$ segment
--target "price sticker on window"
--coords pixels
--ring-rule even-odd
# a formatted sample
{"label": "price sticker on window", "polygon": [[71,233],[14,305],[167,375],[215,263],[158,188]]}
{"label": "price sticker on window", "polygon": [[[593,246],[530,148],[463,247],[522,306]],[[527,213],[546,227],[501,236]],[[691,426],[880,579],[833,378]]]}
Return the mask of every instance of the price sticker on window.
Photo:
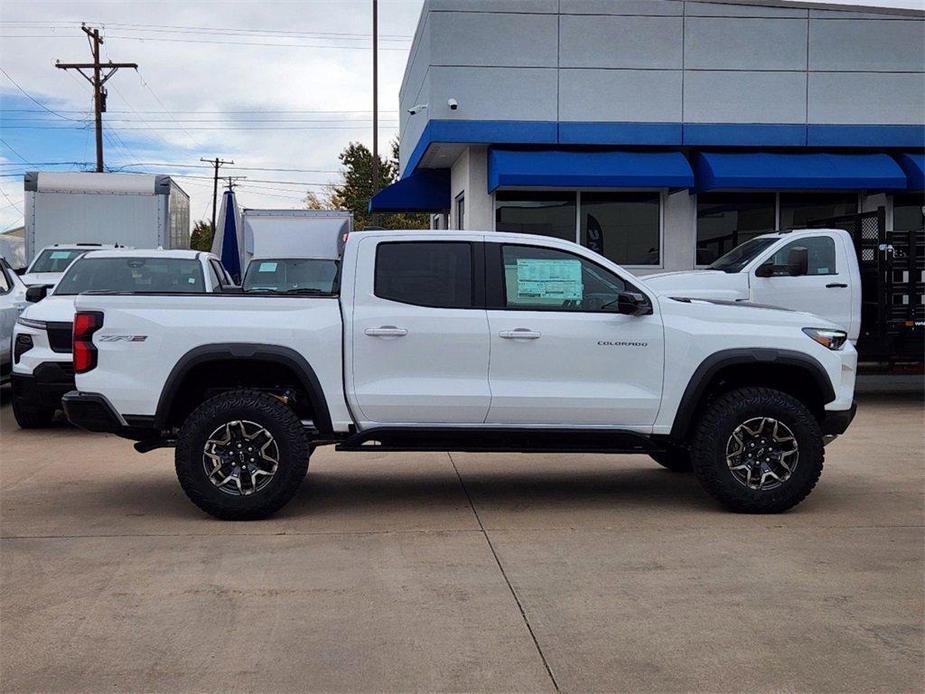
{"label": "price sticker on window", "polygon": [[519,299],[534,298],[556,300],[582,300],[583,294],[581,263],[578,259],[540,259],[518,258],[517,263],[517,294]]}
{"label": "price sticker on window", "polygon": [[275,272],[277,269],[278,263],[274,262],[261,262],[258,267],[258,272]]}

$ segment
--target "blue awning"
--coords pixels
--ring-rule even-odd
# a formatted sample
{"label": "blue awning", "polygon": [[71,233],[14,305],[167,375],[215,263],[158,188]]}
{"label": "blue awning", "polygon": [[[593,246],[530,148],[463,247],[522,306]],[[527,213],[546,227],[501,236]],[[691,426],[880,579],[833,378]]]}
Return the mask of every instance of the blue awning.
{"label": "blue awning", "polygon": [[371,199],[368,208],[370,213],[425,212],[437,212],[450,209],[450,174],[448,169],[419,169],[410,175],[390,185],[379,192]]}
{"label": "blue awning", "polygon": [[907,178],[909,190],[918,191],[925,190],[925,153],[904,153],[894,156],[905,173]]}
{"label": "blue awning", "polygon": [[884,190],[905,189],[907,185],[906,175],[897,163],[888,154],[770,153],[698,153],[695,168],[698,190],[731,189],[751,189],[778,190],[797,189]]}
{"label": "blue awning", "polygon": [[488,191],[491,192],[502,186],[510,186],[591,188],[596,187],[627,188],[684,188],[693,186],[693,173],[685,157],[678,152],[578,151],[540,150],[515,150],[494,148],[489,151],[488,172]]}

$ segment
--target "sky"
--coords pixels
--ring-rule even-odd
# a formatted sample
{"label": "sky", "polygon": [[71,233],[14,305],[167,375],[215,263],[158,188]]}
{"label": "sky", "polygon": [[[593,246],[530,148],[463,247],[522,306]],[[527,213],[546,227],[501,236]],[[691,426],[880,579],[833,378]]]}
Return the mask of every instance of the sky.
{"label": "sky", "polygon": [[[22,173],[27,170],[93,170],[95,159],[91,88],[76,72],[55,69],[55,62],[87,62],[91,58],[81,22],[103,29],[103,60],[138,63],[139,70],[121,70],[109,80],[108,112],[104,115],[105,163],[109,169],[172,174],[190,196],[193,221],[211,216],[211,168],[198,160],[217,156],[236,163],[222,169],[222,175],[247,176],[237,182],[239,204],[246,207],[300,207],[305,193],[340,181],[338,155],[351,140],[372,146],[371,0],[81,0],[0,0],[0,231],[22,224]],[[379,64],[380,154],[398,133],[398,92],[423,0],[379,0]],[[880,2],[841,0],[840,4],[872,4],[925,9],[925,0],[884,0]]]}

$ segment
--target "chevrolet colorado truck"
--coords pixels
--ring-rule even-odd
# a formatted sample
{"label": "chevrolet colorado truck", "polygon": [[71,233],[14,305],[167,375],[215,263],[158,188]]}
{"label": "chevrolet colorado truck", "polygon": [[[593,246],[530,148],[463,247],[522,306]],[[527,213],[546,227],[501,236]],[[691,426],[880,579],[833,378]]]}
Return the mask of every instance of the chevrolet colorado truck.
{"label": "chevrolet colorado truck", "polygon": [[751,304],[660,296],[623,269],[587,249],[553,238],[493,232],[369,231],[349,235],[332,292],[312,287],[239,293],[130,295],[98,293],[78,295],[72,343],[77,390],[63,396],[65,413],[75,425],[136,440],[136,451],[175,445],[175,465],[180,484],[195,505],[221,519],[254,519],[274,513],[293,497],[306,474],[311,453],[320,444],[346,451],[462,451],[643,453],[672,470],[693,470],[705,489],[729,509],[742,512],[782,512],[806,498],[821,475],[825,442],[844,432],[853,418],[856,353],[843,330],[814,315]]}

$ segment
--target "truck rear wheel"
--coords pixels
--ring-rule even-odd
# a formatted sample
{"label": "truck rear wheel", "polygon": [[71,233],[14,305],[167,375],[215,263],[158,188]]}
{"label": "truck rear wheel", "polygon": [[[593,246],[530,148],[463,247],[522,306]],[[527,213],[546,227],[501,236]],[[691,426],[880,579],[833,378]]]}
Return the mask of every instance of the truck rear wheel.
{"label": "truck rear wheel", "polygon": [[824,459],[822,432],[814,416],[801,402],[782,392],[766,388],[750,387],[735,390],[721,396],[711,403],[698,424],[691,449],[694,472],[707,491],[730,510],[747,513],[778,513],[793,507],[809,495],[821,475]]}
{"label": "truck rear wheel", "polygon": [[204,402],[191,413],[180,429],[175,452],[175,466],[180,485],[191,501],[207,513],[224,520],[252,520],[267,517],[281,508],[294,496],[306,474],[311,450],[301,422],[295,413],[275,397],[258,391],[238,390],[218,395]]}

